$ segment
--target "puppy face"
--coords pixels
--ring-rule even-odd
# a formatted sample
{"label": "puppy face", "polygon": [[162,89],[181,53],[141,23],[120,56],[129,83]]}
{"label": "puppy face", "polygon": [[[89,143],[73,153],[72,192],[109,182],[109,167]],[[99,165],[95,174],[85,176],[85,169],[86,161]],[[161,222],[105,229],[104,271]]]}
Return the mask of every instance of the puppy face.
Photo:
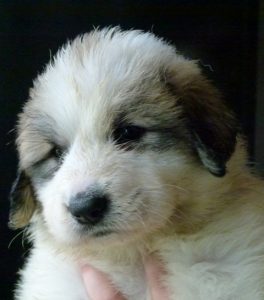
{"label": "puppy face", "polygon": [[[14,186],[12,195],[11,226],[21,227],[27,224],[34,212],[44,223],[47,230],[59,241],[67,243],[82,243],[88,240],[104,238],[117,239],[141,235],[166,225],[177,209],[187,199],[183,189],[191,182],[196,171],[221,176],[225,175],[225,164],[234,149],[235,140],[234,121],[220,100],[217,92],[202,76],[196,64],[175,53],[174,48],[151,34],[137,31],[120,32],[116,29],[93,32],[78,38],[64,47],[36,80],[30,94],[30,98],[19,118],[17,145],[20,157],[20,168],[21,176]],[[30,191],[25,198],[25,188],[30,186]]]}

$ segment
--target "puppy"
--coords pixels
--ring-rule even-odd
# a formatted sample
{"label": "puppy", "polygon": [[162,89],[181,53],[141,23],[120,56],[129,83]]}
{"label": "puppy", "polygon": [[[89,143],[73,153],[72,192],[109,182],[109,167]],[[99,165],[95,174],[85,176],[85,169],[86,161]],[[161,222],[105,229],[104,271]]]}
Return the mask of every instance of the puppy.
{"label": "puppy", "polygon": [[142,300],[149,299],[142,262],[145,257],[153,253],[163,262],[166,274],[162,280],[174,300],[264,300],[264,223],[263,182],[251,174],[246,164],[247,156],[243,140],[237,131],[236,121],[223,103],[218,92],[202,74],[196,62],[188,59],[177,53],[174,47],[152,34],[134,30],[122,31],[117,28],[94,31],[79,37],[65,45],[37,78],[18,121],[17,132],[17,145],[19,156],[19,175],[12,189],[11,200],[10,225],[13,229],[26,227],[33,248],[21,273],[21,278],[15,292],[15,300],[88,300],[79,269],[85,264],[89,263],[107,274],[117,288],[130,300]]}

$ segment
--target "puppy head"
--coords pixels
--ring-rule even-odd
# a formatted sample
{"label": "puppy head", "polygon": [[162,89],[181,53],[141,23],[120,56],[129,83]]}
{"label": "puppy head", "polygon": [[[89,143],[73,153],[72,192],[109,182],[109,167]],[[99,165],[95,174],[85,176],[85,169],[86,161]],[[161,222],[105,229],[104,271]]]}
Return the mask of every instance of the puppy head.
{"label": "puppy head", "polygon": [[16,182],[13,193],[21,195],[21,181],[27,182],[23,188],[30,190],[30,197],[13,197],[13,202],[18,203],[12,207],[11,220],[14,227],[24,226],[30,220],[35,207],[39,207],[35,215],[43,221],[48,231],[58,240],[67,243],[79,243],[104,237],[115,238],[137,236],[164,226],[173,215],[176,207],[182,204],[184,185],[190,184],[197,174],[208,174],[208,176],[224,176],[226,163],[234,150],[236,134],[234,120],[221,101],[218,93],[202,75],[196,63],[176,53],[174,48],[152,34],[135,31],[120,32],[117,28],[93,32],[77,38],[60,50],[54,59],[35,81],[30,93],[30,98],[19,118],[17,144],[20,157],[20,169],[23,173],[22,179]]}

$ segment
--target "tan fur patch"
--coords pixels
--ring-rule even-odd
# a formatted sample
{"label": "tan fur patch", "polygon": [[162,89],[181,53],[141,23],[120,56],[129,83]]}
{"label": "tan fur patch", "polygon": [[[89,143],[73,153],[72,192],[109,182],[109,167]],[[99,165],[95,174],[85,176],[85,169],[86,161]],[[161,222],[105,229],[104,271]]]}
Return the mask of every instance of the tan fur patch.
{"label": "tan fur patch", "polygon": [[36,203],[34,199],[34,193],[28,178],[24,177],[18,179],[18,180],[13,187],[11,194],[11,205],[9,227],[13,229],[23,228],[28,224],[36,208]]}

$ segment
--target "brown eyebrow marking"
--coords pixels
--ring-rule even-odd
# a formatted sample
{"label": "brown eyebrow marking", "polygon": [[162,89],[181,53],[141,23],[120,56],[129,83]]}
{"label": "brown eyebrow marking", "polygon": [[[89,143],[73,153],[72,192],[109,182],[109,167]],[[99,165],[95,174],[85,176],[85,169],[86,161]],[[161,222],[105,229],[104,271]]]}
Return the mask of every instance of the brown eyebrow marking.
{"label": "brown eyebrow marking", "polygon": [[144,127],[149,131],[160,131],[169,129],[174,128],[176,124],[176,120],[180,120],[182,113],[181,108],[175,103],[175,99],[169,94],[165,94],[158,98],[149,98],[146,104],[145,99],[142,99],[142,96],[134,98],[133,101],[126,102],[121,104],[115,112],[116,114],[115,120],[113,123],[113,127],[116,128],[116,127],[124,124],[130,125],[136,125]]}

